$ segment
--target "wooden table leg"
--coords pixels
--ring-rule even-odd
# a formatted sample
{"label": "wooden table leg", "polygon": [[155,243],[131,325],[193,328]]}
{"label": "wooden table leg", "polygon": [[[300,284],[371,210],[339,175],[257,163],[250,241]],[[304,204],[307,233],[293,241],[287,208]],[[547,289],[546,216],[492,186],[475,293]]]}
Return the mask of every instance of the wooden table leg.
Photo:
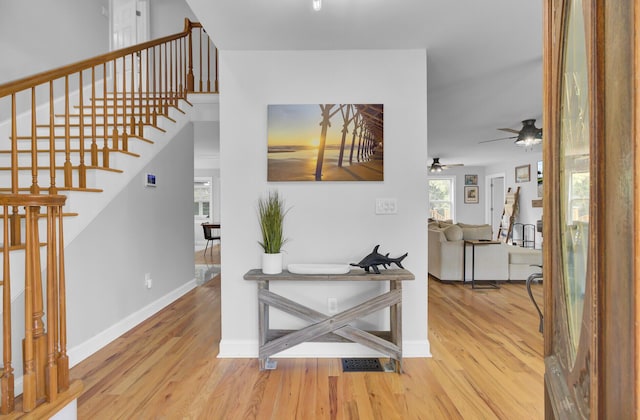
{"label": "wooden table leg", "polygon": [[[398,373],[402,373],[402,313],[401,300],[395,304],[390,306],[390,320],[391,340],[400,350],[400,355],[398,360],[394,362],[394,370]],[[390,280],[390,290],[399,290],[402,294],[402,282],[400,281]]]}
{"label": "wooden table leg", "polygon": [[[264,302],[258,296],[259,302],[259,364],[260,370],[265,370],[268,360],[268,356],[262,354],[263,348],[267,341],[267,336],[269,328],[269,305]],[[260,296],[260,290],[269,290],[269,282],[265,280],[266,281],[259,281],[258,285],[259,290],[257,295]]]}

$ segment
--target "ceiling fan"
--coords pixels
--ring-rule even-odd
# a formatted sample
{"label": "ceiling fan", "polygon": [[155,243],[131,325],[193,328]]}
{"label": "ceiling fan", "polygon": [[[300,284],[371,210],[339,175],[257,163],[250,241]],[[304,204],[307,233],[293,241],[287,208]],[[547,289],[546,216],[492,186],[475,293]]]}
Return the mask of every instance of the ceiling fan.
{"label": "ceiling fan", "polygon": [[433,158],[433,161],[429,168],[429,171],[433,173],[434,172],[441,172],[446,169],[450,167],[457,166],[464,166],[464,164],[450,164],[444,165],[439,162],[439,158]]}
{"label": "ceiling fan", "polygon": [[535,125],[535,119],[528,119],[522,121],[523,126],[521,130],[517,130],[508,128],[499,128],[498,130],[509,132],[517,134],[516,136],[507,137],[489,140],[478,142],[481,143],[485,143],[509,139],[516,139],[514,143],[520,146],[529,147],[541,143],[542,139],[542,128],[537,128]]}

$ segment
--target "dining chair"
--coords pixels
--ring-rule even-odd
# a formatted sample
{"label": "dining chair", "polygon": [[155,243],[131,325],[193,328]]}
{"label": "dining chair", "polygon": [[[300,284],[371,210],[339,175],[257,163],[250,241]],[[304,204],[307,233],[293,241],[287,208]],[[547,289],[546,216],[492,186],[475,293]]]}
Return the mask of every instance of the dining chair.
{"label": "dining chair", "polygon": [[[207,241],[204,253],[205,255],[208,248],[210,242],[214,240],[221,240],[221,229],[219,224],[202,223],[203,231],[205,240]],[[212,247],[211,249],[213,249],[213,245]]]}

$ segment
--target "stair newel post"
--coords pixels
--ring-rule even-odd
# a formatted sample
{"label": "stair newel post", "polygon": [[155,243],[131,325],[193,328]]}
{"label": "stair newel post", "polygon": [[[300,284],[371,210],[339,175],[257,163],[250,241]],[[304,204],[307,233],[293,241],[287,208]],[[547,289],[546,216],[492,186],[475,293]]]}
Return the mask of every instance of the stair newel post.
{"label": "stair newel post", "polygon": [[[31,238],[30,237],[32,253],[31,263],[33,267],[31,285],[32,283],[32,296],[33,302],[31,319],[33,324],[33,345],[35,365],[36,391],[36,401],[46,397],[45,386],[46,352],[47,336],[45,329],[43,320],[44,314],[42,280],[42,271],[40,257],[40,239],[38,223],[40,210],[40,205],[30,206],[30,220],[26,223],[32,223]],[[29,322],[27,318],[24,323]]]}
{"label": "stair newel post", "polygon": [[64,180],[64,184],[66,188],[72,188],[72,165],[70,159],[70,135],[69,112],[69,77],[67,74],[65,77],[65,113],[64,111],[65,118],[65,147]]}
{"label": "stair newel post", "polygon": [[188,62],[187,85],[187,92],[194,92],[194,85],[193,62],[193,28],[190,21],[187,19],[185,19],[185,30],[188,30]]}
{"label": "stair newel post", "polygon": [[31,161],[32,183],[29,191],[33,194],[39,194],[38,177],[37,135],[36,120],[36,92],[35,86],[31,88]]}
{"label": "stair newel post", "polygon": [[67,352],[66,325],[66,287],[65,268],[64,247],[63,218],[62,207],[67,198],[62,196],[62,201],[57,208],[58,238],[58,274],[57,279],[58,281],[56,289],[58,294],[57,299],[58,321],[58,333],[56,342],[59,344],[57,355],[58,390],[63,391],[68,389],[70,384],[69,373],[69,360]]}
{"label": "stair newel post", "polygon": [[84,104],[84,97],[83,90],[84,92],[83,77],[83,70],[79,70],[79,102],[80,106],[79,111],[80,111],[79,126],[79,155],[78,178],[78,186],[81,188],[86,188],[86,177],[85,154],[85,137]]}
{"label": "stair newel post", "polygon": [[49,167],[50,179],[49,194],[57,194],[56,181],[56,157],[55,134],[55,118],[54,95],[54,90],[53,79],[49,83]]}
{"label": "stair newel post", "polygon": [[47,349],[45,375],[45,390],[47,401],[51,402],[55,400],[58,393],[58,376],[56,358],[57,324],[58,317],[57,304],[57,281],[56,276],[57,272],[56,249],[56,221],[55,216],[58,208],[53,206],[47,206],[47,270],[46,275],[47,289]]}
{"label": "stair newel post", "polygon": [[96,120],[97,119],[96,108],[95,70],[95,66],[92,66],[92,78],[91,109],[92,133],[91,151],[90,149],[91,159],[91,166],[96,167],[99,165],[98,160],[97,129],[97,125]]}
{"label": "stair newel post", "polygon": [[[7,414],[14,411],[14,377],[12,364],[11,307],[10,270],[9,246],[3,246],[3,276],[2,280],[3,294],[3,372],[0,381],[0,391],[1,395],[0,408],[0,414]],[[9,244],[9,206],[3,203],[3,244]]]}

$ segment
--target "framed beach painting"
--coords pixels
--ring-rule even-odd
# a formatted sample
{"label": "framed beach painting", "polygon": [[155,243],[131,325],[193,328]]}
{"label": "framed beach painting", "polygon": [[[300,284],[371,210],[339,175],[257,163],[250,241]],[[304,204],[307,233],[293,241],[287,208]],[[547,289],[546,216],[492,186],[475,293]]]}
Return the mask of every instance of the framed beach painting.
{"label": "framed beach painting", "polygon": [[272,182],[305,181],[384,181],[384,116],[382,104],[294,104],[284,105],[274,104],[267,107],[268,149],[267,181]]}
{"label": "framed beach painting", "polygon": [[478,183],[478,175],[474,174],[468,174],[466,175],[465,176],[465,185],[477,185]]}

